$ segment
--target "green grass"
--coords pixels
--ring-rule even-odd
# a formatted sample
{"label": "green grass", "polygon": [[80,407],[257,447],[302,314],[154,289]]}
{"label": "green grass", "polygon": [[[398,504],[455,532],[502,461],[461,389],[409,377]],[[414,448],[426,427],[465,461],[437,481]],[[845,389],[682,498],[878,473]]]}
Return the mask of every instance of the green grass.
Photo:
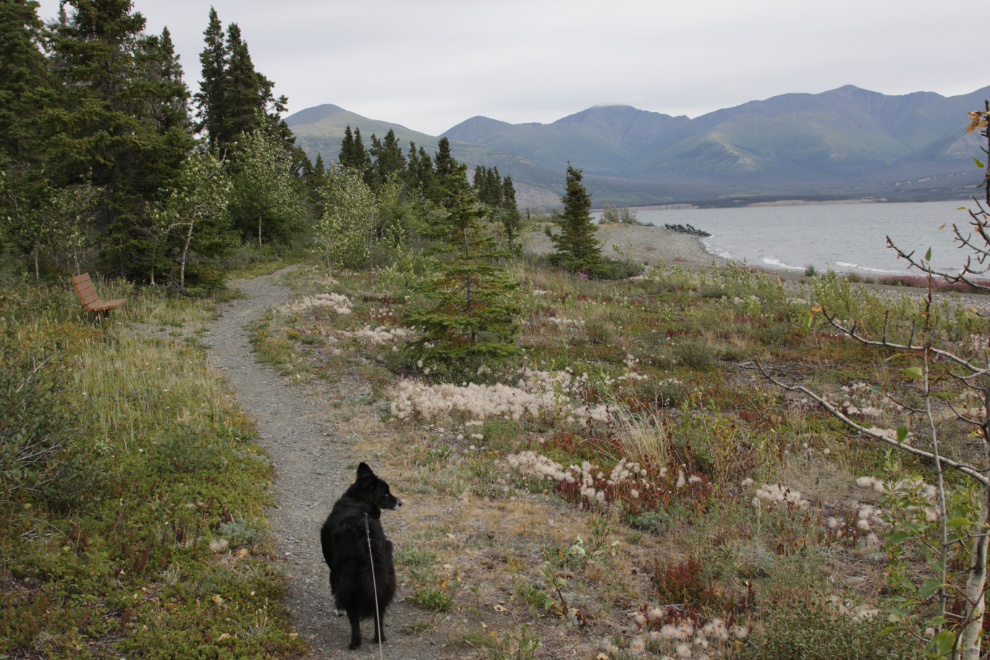
{"label": "green grass", "polygon": [[[305,648],[290,627],[283,603],[285,581],[274,565],[263,507],[272,502],[267,486],[274,475],[270,462],[253,440],[257,433],[222,382],[207,367],[205,354],[193,344],[141,339],[126,330],[129,320],[150,320],[172,326],[205,325],[215,314],[215,303],[208,299],[172,299],[153,291],[100,282],[101,294],[127,296],[126,307],[96,326],[80,315],[71,289],[0,288],[0,344],[4,365],[22,382],[38,359],[50,356],[33,397],[18,428],[49,428],[47,439],[63,443],[43,465],[19,467],[6,453],[0,464],[0,554],[0,654],[92,658],[138,655],[147,658],[202,657],[287,657]],[[54,417],[60,424],[38,427]]]}

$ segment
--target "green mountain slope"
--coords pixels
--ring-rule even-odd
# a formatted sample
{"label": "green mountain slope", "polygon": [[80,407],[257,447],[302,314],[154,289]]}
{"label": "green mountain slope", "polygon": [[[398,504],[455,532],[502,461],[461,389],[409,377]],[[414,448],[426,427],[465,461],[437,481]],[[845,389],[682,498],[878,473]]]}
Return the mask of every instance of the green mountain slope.
{"label": "green mountain slope", "polygon": [[[303,110],[287,117],[286,121],[293,131],[299,144],[314,161],[318,153],[327,164],[337,159],[346,127],[360,128],[365,148],[371,147],[371,136],[375,135],[380,139],[391,129],[395,134],[404,152],[408,153],[410,141],[423,148],[432,156],[436,152],[438,138],[409,129],[401,125],[367,118],[331,104],[326,104]],[[472,168],[480,164],[489,167],[498,167],[502,175],[509,174],[517,181],[558,193],[562,191],[564,178],[554,170],[539,166],[518,155],[499,151],[483,146],[451,139],[451,153],[456,159]]]}
{"label": "green mountain slope", "polygon": [[[681,202],[718,203],[727,198],[776,197],[842,198],[868,196],[908,199],[962,197],[979,178],[971,159],[978,154],[979,141],[965,135],[966,113],[979,107],[990,94],[990,86],[966,95],[946,97],[928,91],[892,97],[849,85],[818,94],[787,94],[709,113],[693,119],[619,106],[593,107],[548,124],[511,124],[480,116],[469,119],[446,131],[455,157],[462,162],[496,167],[517,181],[560,194],[568,161],[585,172],[585,181],[597,204],[606,202],[640,204]],[[433,151],[437,139],[395,124],[368,119],[330,104],[298,112],[287,120],[311,157],[320,151],[326,161],[335,158],[346,125],[360,126],[367,146],[372,132],[380,137],[391,128],[406,148],[408,140]]]}

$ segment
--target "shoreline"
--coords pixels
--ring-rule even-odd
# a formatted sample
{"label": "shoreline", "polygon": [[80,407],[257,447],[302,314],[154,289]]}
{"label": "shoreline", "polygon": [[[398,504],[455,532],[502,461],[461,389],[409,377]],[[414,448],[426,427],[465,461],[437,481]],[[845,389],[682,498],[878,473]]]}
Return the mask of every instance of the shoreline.
{"label": "shoreline", "polygon": [[[680,233],[653,225],[598,224],[597,236],[602,246],[602,254],[607,257],[621,259],[631,256],[636,262],[648,267],[655,265],[661,259],[668,265],[676,264],[693,269],[708,268],[714,263],[721,267],[735,262],[707,252],[700,237]],[[539,225],[525,235],[523,248],[525,252],[540,256],[551,253],[555,250],[550,240],[543,232],[543,226]]]}

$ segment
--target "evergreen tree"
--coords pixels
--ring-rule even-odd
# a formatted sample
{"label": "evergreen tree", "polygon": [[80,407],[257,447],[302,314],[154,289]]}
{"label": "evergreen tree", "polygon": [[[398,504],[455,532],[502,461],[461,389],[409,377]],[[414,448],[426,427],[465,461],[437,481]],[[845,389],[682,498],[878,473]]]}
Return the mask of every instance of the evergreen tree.
{"label": "evergreen tree", "polygon": [[46,146],[40,138],[40,116],[44,96],[52,97],[53,82],[46,68],[46,60],[39,47],[43,34],[43,25],[37,15],[38,3],[21,0],[5,0],[0,3],[0,89],[0,207],[0,247],[10,244],[19,244],[24,252],[37,251],[38,243],[33,236],[32,225],[38,225],[34,214],[50,204],[50,193],[43,165]]}
{"label": "evergreen tree", "polygon": [[224,101],[221,132],[218,138],[219,147],[227,147],[238,139],[241,134],[258,129],[262,125],[258,110],[264,110],[266,98],[263,94],[267,80],[255,71],[246,42],[242,40],[239,26],[235,22],[228,25],[226,53],[226,66],[224,74]]}
{"label": "evergreen tree", "polygon": [[510,252],[515,255],[521,254],[522,249],[519,240],[522,227],[522,222],[516,200],[514,187],[511,177],[506,176],[503,181],[501,190],[502,194],[500,217],[503,227],[503,231],[507,246]]}
{"label": "evergreen tree", "polygon": [[588,275],[602,275],[604,265],[599,242],[595,236],[596,228],[590,214],[591,198],[581,183],[583,171],[574,169],[569,162],[567,171],[563,213],[556,222],[560,229],[559,234],[552,234],[548,227],[546,231],[557,251],[551,258],[551,262],[573,272],[582,272]]}
{"label": "evergreen tree", "polygon": [[351,167],[353,162],[355,141],[350,126],[346,125],[345,131],[337,161],[343,167]]}
{"label": "evergreen tree", "polygon": [[44,112],[45,126],[51,151],[46,166],[56,187],[90,182],[102,191],[96,218],[104,240],[102,255],[108,271],[135,277],[147,272],[149,245],[147,241],[148,207],[176,177],[193,142],[184,119],[175,110],[184,106],[189,96],[166,34],[161,37],[143,35],[145,20],[141,14],[131,12],[132,3],[127,0],[68,0],[75,11],[51,28],[47,44],[58,65],[53,69],[60,85],[58,97],[49,99]]}
{"label": "evergreen tree", "polygon": [[198,123],[197,130],[206,130],[211,148],[227,152],[242,134],[263,127],[284,141],[286,150],[294,149],[294,138],[289,127],[280,119],[288,100],[283,96],[276,98],[273,94],[274,83],[255,69],[246,43],[237,24],[231,22],[225,35],[216,11],[211,7],[209,24],[204,34],[206,45],[200,56],[202,68],[202,81],[196,98]]}
{"label": "evergreen tree", "polygon": [[485,174],[485,168],[480,164],[475,167],[472,179],[472,183],[471,187],[479,201],[482,201],[482,191]]}
{"label": "evergreen tree", "polygon": [[449,195],[449,212],[444,222],[433,229],[442,242],[430,251],[447,256],[441,272],[421,283],[418,288],[431,303],[430,307],[407,311],[403,320],[405,324],[417,327],[422,333],[418,340],[409,344],[407,350],[413,359],[422,360],[432,368],[449,365],[452,360],[463,367],[474,368],[480,360],[507,358],[520,352],[514,341],[519,328],[514,321],[520,310],[509,300],[509,295],[518,285],[504,269],[492,262],[507,255],[498,248],[481,221],[482,214],[473,198],[466,177],[466,167],[461,165],[445,175]]}
{"label": "evergreen tree", "polygon": [[404,177],[407,186],[418,191],[425,196],[434,187],[434,173],[432,160],[423,147],[416,148],[415,143],[410,142],[408,161]]}
{"label": "evergreen tree", "polygon": [[341,152],[338,161],[342,166],[351,168],[360,172],[367,183],[371,180],[371,160],[369,155],[364,146],[359,126],[355,128],[352,138],[348,141],[348,131],[346,130]]}
{"label": "evergreen tree", "polygon": [[3,0],[0,4],[0,69],[3,73],[0,80],[0,162],[5,157],[10,160],[20,161],[29,160],[38,147],[36,122],[41,100],[35,90],[50,86],[50,78],[46,69],[46,61],[39,47],[43,25],[37,14],[38,2],[24,0]]}
{"label": "evergreen tree", "polygon": [[405,171],[406,161],[396,138],[393,130],[389,129],[383,141],[378,141],[373,134],[372,139],[373,145],[368,154],[374,159],[372,167],[374,174],[374,188],[384,183],[393,175],[399,175]]}
{"label": "evergreen tree", "polygon": [[466,168],[460,166],[451,155],[449,141],[446,137],[441,137],[438,143],[438,150],[435,154],[433,179],[432,185],[423,192],[427,199],[446,209],[450,210],[457,201],[457,197],[460,193],[462,187],[469,190],[466,180]]}
{"label": "evergreen tree", "polygon": [[454,175],[457,165],[457,161],[452,157],[448,138],[443,137],[438,140],[438,152],[436,152],[434,160],[435,170],[435,174],[438,179],[444,179]]}
{"label": "evergreen tree", "polygon": [[226,110],[225,95],[225,71],[227,67],[227,58],[224,31],[215,9],[211,7],[208,26],[204,34],[206,46],[200,56],[202,79],[200,86],[200,92],[195,95],[198,121],[196,128],[197,132],[206,131],[211,150],[217,150],[223,131],[224,115]]}
{"label": "evergreen tree", "polygon": [[323,213],[320,192],[326,184],[327,178],[327,171],[322,159],[322,155],[318,152],[316,162],[312,166],[308,165],[308,161],[302,176],[303,181],[305,185],[306,195],[311,211],[312,217],[318,217]]}

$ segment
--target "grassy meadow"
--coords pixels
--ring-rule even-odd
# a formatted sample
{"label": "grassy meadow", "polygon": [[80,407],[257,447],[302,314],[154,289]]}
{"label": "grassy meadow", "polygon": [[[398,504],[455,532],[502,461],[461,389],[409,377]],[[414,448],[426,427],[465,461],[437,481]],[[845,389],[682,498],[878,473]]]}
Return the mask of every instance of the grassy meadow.
{"label": "grassy meadow", "polygon": [[[580,279],[529,260],[509,266],[521,286],[513,295],[521,309],[518,359],[463,368],[411,362],[401,349],[415,331],[400,324],[403,311],[425,302],[401,279],[364,271],[327,274],[324,267],[308,262],[284,278],[299,295],[250,327],[254,350],[294,384],[330,390],[343,378],[362,381],[366,395],[323,399],[339,416],[342,442],[353,443],[404,500],[402,531],[394,531],[401,596],[423,615],[392,635],[429,635],[462,657],[922,658],[932,639],[923,624],[934,607],[931,597],[904,598],[904,580],[919,586],[933,574],[924,548],[933,530],[888,544],[897,508],[875,483],[935,476],[930,461],[888,451],[833,419],[805,397],[784,392],[762,377],[757,365],[827,397],[861,424],[886,429],[912,423],[902,406],[919,405],[904,371],[919,359],[856,343],[806,314],[817,303],[872,334],[906,342],[922,308],[916,295],[883,299],[830,273],[786,285],[769,274],[737,268],[691,271],[659,264],[643,277],[611,282]],[[290,628],[263,507],[271,503],[272,464],[257,445],[250,412],[238,409],[220,377],[210,372],[196,335],[213,320],[224,297],[176,298],[111,282],[99,282],[100,295],[129,300],[108,322],[92,324],[69,287],[10,284],[0,288],[3,415],[4,471],[0,505],[0,654],[12,657],[288,657],[305,652],[305,642]],[[945,379],[934,386],[944,454],[981,465],[979,446],[947,410],[967,405],[961,385]],[[971,356],[988,331],[985,320],[947,302],[933,308],[939,343]],[[946,488],[964,509],[971,486],[949,471]],[[908,387],[907,399],[895,403],[865,386]],[[965,578],[964,556],[951,554],[948,574],[956,583]],[[165,341],[134,331],[138,323],[173,336]],[[11,458],[18,446],[41,457],[32,464]],[[239,272],[250,275],[272,271],[262,263]],[[14,427],[31,429],[26,439],[11,436]]]}
{"label": "grassy meadow", "polygon": [[[346,422],[371,436],[361,446],[408,504],[400,514],[414,529],[396,542],[403,595],[424,608],[423,630],[440,631],[454,647],[488,658],[556,657],[569,649],[599,657],[877,658],[922,656],[933,640],[923,623],[935,607],[931,597],[904,597],[904,587],[932,577],[925,550],[934,528],[888,545],[899,510],[877,483],[933,483],[932,462],[891,451],[842,425],[806,397],[785,392],[761,377],[757,362],[788,383],[803,384],[867,427],[891,430],[905,423],[923,437],[925,431],[902,406],[919,406],[920,391],[904,373],[919,357],[859,344],[821,321],[802,327],[811,307],[822,303],[840,319],[857,319],[861,332],[907,342],[923,308],[918,295],[884,299],[831,273],[786,286],[772,275],[738,268],[694,272],[661,264],[641,278],[614,282],[584,280],[523,261],[513,266],[521,308],[520,359],[460,369],[441,364],[412,364],[401,351],[410,330],[398,322],[405,309],[423,303],[414,291],[384,283],[368,272],[336,274],[331,280],[320,267],[303,268],[287,277],[300,296],[253,327],[254,350],[294,382],[331,385],[345,372],[368,382],[370,394],[360,401],[333,401]],[[948,410],[966,405],[964,387],[948,378],[934,385],[943,454],[982,465],[982,451]],[[932,307],[939,343],[971,357],[988,329],[984,320],[949,301]],[[969,483],[950,471],[945,476],[952,498],[973,508]],[[964,552],[949,555],[951,581],[965,580]],[[899,404],[867,388],[909,388]],[[444,613],[454,611],[460,626],[445,624]],[[958,597],[947,609],[962,611]]]}
{"label": "grassy meadow", "polygon": [[[219,297],[194,299],[169,297],[153,291],[100,280],[96,289],[107,299],[127,297],[126,305],[96,325],[81,309],[71,285],[36,286],[13,283],[0,287],[0,440],[3,471],[0,492],[0,658],[227,658],[292,656],[304,647],[290,627],[283,604],[284,581],[273,561],[263,508],[273,500],[267,489],[274,472],[269,460],[253,442],[256,433],[251,417],[237,407],[223,380],[209,370],[194,333],[215,319]],[[144,338],[132,330],[136,322],[169,334],[193,330],[187,341]]]}

